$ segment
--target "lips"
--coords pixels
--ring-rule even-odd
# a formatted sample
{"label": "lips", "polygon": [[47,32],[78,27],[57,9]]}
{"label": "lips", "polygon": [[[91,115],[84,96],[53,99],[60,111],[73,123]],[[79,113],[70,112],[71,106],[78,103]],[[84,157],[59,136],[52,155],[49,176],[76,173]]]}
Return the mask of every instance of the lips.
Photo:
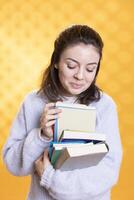
{"label": "lips", "polygon": [[79,84],[73,83],[71,83],[71,86],[75,89],[79,89],[84,86]]}

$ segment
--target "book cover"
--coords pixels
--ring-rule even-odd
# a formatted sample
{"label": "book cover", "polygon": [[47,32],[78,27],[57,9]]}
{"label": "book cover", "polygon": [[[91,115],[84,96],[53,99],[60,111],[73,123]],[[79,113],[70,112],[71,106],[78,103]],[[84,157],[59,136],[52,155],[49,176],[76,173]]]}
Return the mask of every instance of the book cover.
{"label": "book cover", "polygon": [[[73,147],[73,148],[77,146],[78,147],[82,147],[84,144],[82,140],[81,142],[77,143],[79,142],[75,142],[65,143],[64,142],[56,143],[55,142],[51,143],[50,149],[51,148],[49,151],[49,155],[50,159],[52,165],[55,166],[55,164],[63,150],[64,149],[69,147]],[[90,144],[91,145],[93,145],[92,141]]]}
{"label": "book cover", "polygon": [[94,107],[88,106],[81,104],[73,104],[58,102],[57,104],[56,102],[56,107],[62,109],[61,117],[60,118],[56,120],[56,122],[54,126],[54,141],[58,141],[61,135],[63,130],[68,130],[66,129],[80,131],[93,132],[95,131],[96,117],[96,110]]}
{"label": "book cover", "polygon": [[73,141],[77,142],[82,141],[84,142],[85,140],[85,144],[87,142],[94,141],[95,143],[103,141],[107,140],[106,139],[106,138],[105,134],[99,133],[93,132],[95,133],[87,132],[80,131],[70,130],[64,130],[61,135],[59,139],[60,142],[68,142],[72,141],[73,143]]}
{"label": "book cover", "polygon": [[89,145],[87,142],[87,144],[83,144],[85,145],[81,147],[68,147],[63,149],[56,163],[55,164],[55,168],[58,169],[65,171],[68,170],[72,170],[77,169],[90,167],[96,165],[101,161],[108,151],[108,148],[106,144],[105,143],[101,143],[93,145]]}

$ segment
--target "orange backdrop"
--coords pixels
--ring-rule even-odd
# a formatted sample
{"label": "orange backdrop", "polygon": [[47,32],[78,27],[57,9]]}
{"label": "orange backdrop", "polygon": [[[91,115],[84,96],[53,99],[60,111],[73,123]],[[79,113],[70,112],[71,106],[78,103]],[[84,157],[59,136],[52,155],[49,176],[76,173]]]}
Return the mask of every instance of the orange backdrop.
{"label": "orange backdrop", "polygon": [[[42,71],[49,61],[50,56],[53,48],[53,43],[57,35],[62,29],[71,24],[82,23],[87,24],[95,28],[100,33],[104,40],[105,45],[104,54],[98,81],[99,86],[113,97],[117,103],[119,115],[121,136],[124,150],[124,154],[119,181],[116,187],[114,187],[112,194],[112,200],[119,200],[134,199],[133,179],[134,159],[134,146],[133,133],[134,127],[133,118],[134,108],[133,104],[134,86],[133,72],[134,74],[133,62],[134,44],[133,40],[134,34],[134,13],[133,9],[134,5],[134,0],[114,0],[110,1],[102,0],[70,0],[66,1],[58,0],[6,0],[0,0],[0,120],[0,151],[8,136],[9,128],[21,102],[27,92],[39,87],[40,80]],[[30,177],[15,177],[7,172],[3,163],[1,155],[0,156],[0,200],[24,200],[29,187]]]}

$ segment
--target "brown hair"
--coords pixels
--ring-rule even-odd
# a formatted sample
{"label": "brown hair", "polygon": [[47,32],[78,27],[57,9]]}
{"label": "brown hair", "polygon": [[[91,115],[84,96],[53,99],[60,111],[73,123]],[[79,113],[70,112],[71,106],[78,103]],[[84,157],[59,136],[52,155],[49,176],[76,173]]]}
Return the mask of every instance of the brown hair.
{"label": "brown hair", "polygon": [[60,57],[62,53],[67,47],[78,44],[79,43],[83,43],[89,45],[93,45],[96,49],[100,55],[100,59],[98,64],[96,73],[94,81],[92,83],[88,89],[77,96],[77,99],[80,103],[88,105],[90,102],[94,101],[98,101],[100,98],[100,90],[95,84],[97,75],[99,71],[100,66],[100,62],[102,58],[103,41],[102,40],[99,34],[93,29],[86,25],[74,25],[70,27],[61,32],[55,41],[54,46],[54,50],[52,54],[50,63],[47,69],[44,71],[40,89],[39,92],[43,92],[49,101],[54,102],[63,99],[62,94],[60,82],[58,76],[58,71],[56,67],[55,69],[55,65],[59,63]]}

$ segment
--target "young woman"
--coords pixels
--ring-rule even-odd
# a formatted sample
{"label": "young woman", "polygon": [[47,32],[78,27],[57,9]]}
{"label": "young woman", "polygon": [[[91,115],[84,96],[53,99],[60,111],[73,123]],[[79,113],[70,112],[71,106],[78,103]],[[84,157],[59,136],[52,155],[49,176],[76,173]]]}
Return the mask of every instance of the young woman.
{"label": "young woman", "polygon": [[[118,127],[118,120],[116,106],[112,98],[100,90],[96,85],[96,80],[99,70],[102,56],[103,42],[99,34],[94,30],[86,25],[73,25],[60,33],[54,44],[54,50],[51,59],[50,64],[44,74],[40,90],[37,92],[33,92],[27,95],[23,102],[11,129],[10,135],[4,148],[4,160],[7,167],[10,172],[17,176],[25,176],[30,174],[32,178],[30,191],[28,195],[28,200],[104,200],[109,200],[111,188],[117,182],[122,155],[122,151]],[[55,102],[62,101],[73,103],[78,103],[95,106],[97,111],[96,131],[101,132],[106,134],[109,151],[102,161],[96,166],[70,171],[65,171],[55,170],[49,161],[47,149],[53,138],[53,126],[55,122],[55,118],[60,116],[61,110],[55,108]]]}

